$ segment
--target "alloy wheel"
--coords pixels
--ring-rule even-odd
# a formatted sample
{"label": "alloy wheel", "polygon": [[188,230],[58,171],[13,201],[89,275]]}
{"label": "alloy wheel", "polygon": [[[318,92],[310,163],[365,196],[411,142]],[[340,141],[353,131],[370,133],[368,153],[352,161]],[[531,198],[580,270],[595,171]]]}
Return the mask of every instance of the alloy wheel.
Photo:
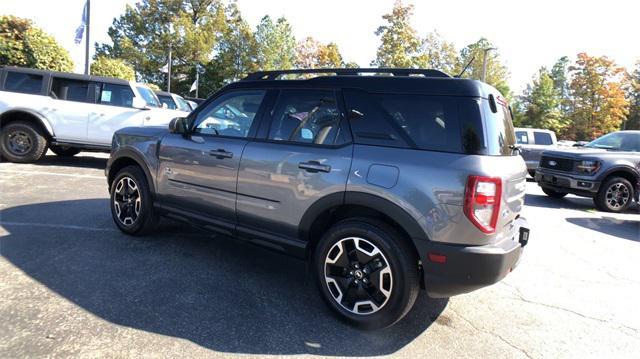
{"label": "alloy wheel", "polygon": [[393,276],[389,262],[381,250],[375,245],[369,241],[358,237],[348,237],[336,242],[328,252],[325,261],[325,282],[333,299],[342,307],[353,314],[366,315],[377,312],[387,304],[393,288]]}
{"label": "alloy wheel", "polygon": [[134,224],[140,215],[141,203],[141,198],[139,189],[135,182],[131,177],[125,176],[120,179],[116,185],[115,192],[113,197],[115,213],[117,218],[123,225],[130,226]]}
{"label": "alloy wheel", "polygon": [[622,183],[614,183],[608,188],[605,194],[605,199],[607,204],[610,208],[615,210],[625,206],[630,198],[630,192],[628,188]]}

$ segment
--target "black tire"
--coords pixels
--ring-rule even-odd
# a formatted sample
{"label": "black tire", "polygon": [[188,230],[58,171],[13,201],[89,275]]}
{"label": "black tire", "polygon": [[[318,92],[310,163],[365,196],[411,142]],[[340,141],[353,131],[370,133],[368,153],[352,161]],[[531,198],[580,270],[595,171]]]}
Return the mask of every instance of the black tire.
{"label": "black tire", "polygon": [[634,189],[631,183],[627,179],[620,177],[612,177],[605,180],[593,200],[595,205],[599,210],[609,212],[617,213],[626,211],[632,203],[634,196]]}
{"label": "black tire", "polygon": [[550,197],[559,199],[564,197],[569,193],[557,191],[549,188],[542,187],[542,191],[548,196]]}
{"label": "black tire", "polygon": [[[324,300],[341,319],[357,327],[365,329],[374,329],[388,327],[399,321],[407,314],[414,304],[419,292],[419,271],[417,254],[402,236],[390,226],[383,222],[365,218],[355,218],[338,222],[327,231],[314,250],[312,270]],[[360,247],[370,249],[369,253],[381,253],[371,257],[357,250],[358,261],[351,260],[345,253],[353,253],[356,246],[348,244],[352,237],[357,238]],[[354,305],[354,303],[362,303],[367,300],[376,301],[377,308],[369,304]],[[325,269],[329,272],[341,271],[339,276],[325,275]],[[346,268],[339,266],[344,262],[349,262],[350,266]],[[326,264],[329,259],[338,259],[334,264]],[[340,282],[329,283],[332,278],[337,278]],[[335,246],[341,246],[348,249],[341,251]],[[356,268],[356,262],[360,262],[360,272]],[[349,300],[353,295],[359,295],[355,299]],[[362,313],[356,313],[363,307]],[[366,295],[367,291],[374,295]],[[375,252],[375,248],[380,252]],[[336,251],[341,255],[336,255]]]}
{"label": "black tire", "polygon": [[2,127],[0,135],[0,155],[4,158],[11,162],[22,163],[28,163],[35,162],[42,158],[45,154],[48,146],[48,141],[45,135],[40,128],[26,121],[15,121],[7,124]]}
{"label": "black tire", "polygon": [[[115,223],[122,232],[132,235],[142,235],[147,234],[153,230],[157,221],[157,215],[154,210],[152,196],[146,177],[141,169],[137,166],[127,166],[119,171],[111,185],[110,192],[110,204],[112,216]],[[137,200],[139,197],[139,207],[136,212]],[[137,198],[132,188],[133,187],[137,190]],[[130,185],[129,181],[133,181],[134,186]],[[121,183],[127,188],[119,187]]]}
{"label": "black tire", "polygon": [[76,148],[67,146],[65,146],[52,145],[48,148],[58,156],[65,157],[71,157],[81,152],[80,148]]}

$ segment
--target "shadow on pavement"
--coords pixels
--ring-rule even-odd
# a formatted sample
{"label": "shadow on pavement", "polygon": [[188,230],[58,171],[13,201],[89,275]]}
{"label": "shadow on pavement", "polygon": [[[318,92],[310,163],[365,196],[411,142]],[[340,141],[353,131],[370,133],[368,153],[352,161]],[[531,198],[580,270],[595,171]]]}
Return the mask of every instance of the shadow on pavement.
{"label": "shadow on pavement", "polygon": [[570,223],[609,235],[637,242],[640,242],[640,218],[628,219],[622,219],[604,216],[600,218],[567,218],[566,220]]}
{"label": "shadow on pavement", "polygon": [[[354,329],[335,318],[323,302],[302,261],[227,238],[198,232],[182,225],[166,224],[154,236],[143,238],[128,237],[118,232],[110,219],[107,199],[90,199],[28,205],[0,211],[1,224],[9,234],[1,238],[1,255],[25,273],[81,308],[112,323],[164,335],[186,339],[217,352],[286,355],[307,353],[336,356],[369,356],[391,354],[401,349],[425,331],[439,316],[447,305],[448,300],[432,300],[421,294],[413,310],[399,323],[388,329],[367,332]],[[29,321],[21,317],[22,326]],[[25,222],[41,223],[27,226]]]}
{"label": "shadow on pavement", "polygon": [[581,210],[596,209],[591,198],[587,198],[572,196],[565,197],[559,199],[550,197],[544,194],[531,194],[527,193],[525,196],[525,205],[529,206],[559,209],[574,209]]}
{"label": "shadow on pavement", "polygon": [[92,153],[83,152],[77,155],[70,157],[64,157],[58,156],[49,152],[44,158],[32,164],[38,166],[56,166],[67,167],[86,168],[105,169],[108,158],[105,158],[92,156]]}

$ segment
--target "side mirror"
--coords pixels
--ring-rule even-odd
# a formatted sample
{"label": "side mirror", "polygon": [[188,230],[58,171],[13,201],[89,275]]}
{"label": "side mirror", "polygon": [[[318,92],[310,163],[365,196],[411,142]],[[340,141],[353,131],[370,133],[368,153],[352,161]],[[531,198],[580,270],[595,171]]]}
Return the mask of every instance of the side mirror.
{"label": "side mirror", "polygon": [[182,117],[178,117],[173,119],[169,122],[168,128],[170,133],[182,134],[183,136],[187,137],[188,135],[189,130],[188,128],[186,119]]}
{"label": "side mirror", "polygon": [[132,107],[141,110],[149,110],[151,109],[146,102],[141,98],[137,97],[133,97],[132,102]]}

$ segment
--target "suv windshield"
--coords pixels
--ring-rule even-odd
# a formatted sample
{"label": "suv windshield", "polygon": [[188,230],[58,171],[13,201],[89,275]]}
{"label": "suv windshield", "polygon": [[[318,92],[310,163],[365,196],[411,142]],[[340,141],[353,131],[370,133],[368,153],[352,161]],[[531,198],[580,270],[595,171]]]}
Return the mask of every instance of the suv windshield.
{"label": "suv windshield", "polygon": [[191,108],[189,104],[180,96],[177,96],[176,94],[175,98],[178,109],[182,111],[189,112],[191,111]]}
{"label": "suv windshield", "polygon": [[143,86],[137,86],[137,89],[140,94],[147,104],[152,107],[160,107],[160,103],[158,99],[155,95],[152,90]]}
{"label": "suv windshield", "polygon": [[628,132],[615,132],[603,136],[585,145],[584,147],[593,148],[597,148],[615,151],[629,151],[636,152],[640,151],[640,133]]}

